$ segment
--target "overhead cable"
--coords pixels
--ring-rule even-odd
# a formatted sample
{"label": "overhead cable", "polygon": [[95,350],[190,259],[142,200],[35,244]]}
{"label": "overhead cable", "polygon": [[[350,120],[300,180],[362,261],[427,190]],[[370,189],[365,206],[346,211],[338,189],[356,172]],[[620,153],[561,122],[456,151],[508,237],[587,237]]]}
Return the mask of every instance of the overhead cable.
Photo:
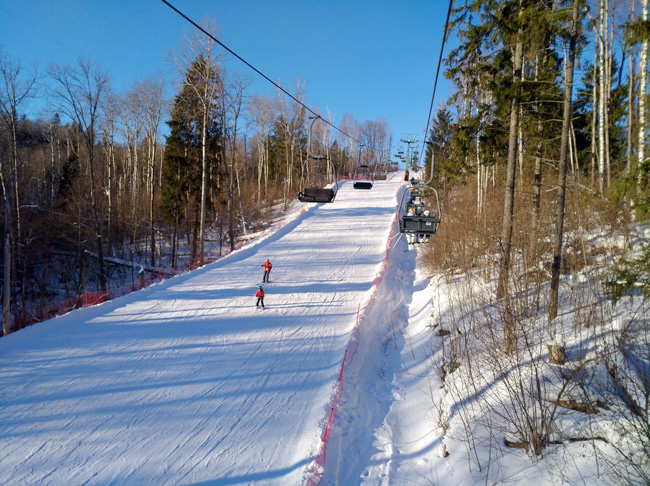
{"label": "overhead cable", "polygon": [[[427,121],[421,153],[425,154],[424,148],[429,136],[429,126],[431,121],[434,103],[435,96],[439,75],[445,45],[447,38],[449,22],[452,10],[453,0],[449,0],[449,4],[448,9],[440,51],[432,96]],[[430,172],[433,174],[433,164]],[[433,163],[433,156],[432,158],[432,165]]]}
{"label": "overhead cable", "polygon": [[361,142],[349,134],[345,132],[327,120],[321,117],[321,115],[315,112],[263,73],[237,54],[194,21],[166,0],[161,0],[165,4],[215,42],[228,52],[234,56],[290,98],[316,117],[321,119],[325,123],[345,136],[358,143],[362,143]]}

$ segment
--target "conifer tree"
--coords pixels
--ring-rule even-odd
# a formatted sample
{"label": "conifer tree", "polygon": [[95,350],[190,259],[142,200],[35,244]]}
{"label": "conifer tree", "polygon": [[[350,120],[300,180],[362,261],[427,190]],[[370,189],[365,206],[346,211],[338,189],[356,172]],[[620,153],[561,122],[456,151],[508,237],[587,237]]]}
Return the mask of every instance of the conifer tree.
{"label": "conifer tree", "polygon": [[[170,128],[170,133],[166,138],[166,146],[163,163],[163,215],[167,221],[175,222],[175,231],[183,216],[192,219],[186,220],[188,226],[192,258],[201,256],[200,239],[200,225],[203,178],[202,156],[204,148],[203,138],[205,132],[206,177],[215,171],[221,134],[221,130],[214,112],[210,113],[204,130],[205,121],[202,104],[194,89],[189,85],[193,80],[189,79],[175,99],[170,119],[167,123]],[[194,75],[192,71],[187,75],[190,79]]]}
{"label": "conifer tree", "polygon": [[425,156],[425,165],[427,169],[426,181],[430,178],[431,171],[433,171],[434,181],[434,185],[441,190],[443,195],[454,185],[460,182],[461,177],[467,172],[462,158],[451,159],[450,145],[452,136],[452,114],[447,108],[443,107],[437,111],[430,130]]}

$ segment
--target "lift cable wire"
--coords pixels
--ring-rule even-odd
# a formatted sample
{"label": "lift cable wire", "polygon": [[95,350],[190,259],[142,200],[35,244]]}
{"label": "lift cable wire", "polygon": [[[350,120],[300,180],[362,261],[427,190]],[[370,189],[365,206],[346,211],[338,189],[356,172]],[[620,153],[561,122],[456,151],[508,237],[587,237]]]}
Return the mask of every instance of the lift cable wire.
{"label": "lift cable wire", "polygon": [[271,79],[248,62],[225,45],[217,39],[211,34],[183,13],[166,0],[161,0],[165,4],[215,42],[228,52],[234,56],[286,95],[316,117],[321,119],[325,123],[350,139],[358,143],[362,143],[351,135],[345,132],[319,115]]}
{"label": "lift cable wire", "polygon": [[[439,57],[437,69],[435,78],[434,85],[426,127],[424,135],[424,141],[422,147],[421,153],[424,158],[425,148],[429,135],[429,126],[431,121],[434,103],[435,96],[443,54],[445,44],[447,39],[449,22],[452,10],[453,0],[449,0],[447,16],[445,23],[444,32]],[[432,161],[431,174],[433,174],[433,156]]]}

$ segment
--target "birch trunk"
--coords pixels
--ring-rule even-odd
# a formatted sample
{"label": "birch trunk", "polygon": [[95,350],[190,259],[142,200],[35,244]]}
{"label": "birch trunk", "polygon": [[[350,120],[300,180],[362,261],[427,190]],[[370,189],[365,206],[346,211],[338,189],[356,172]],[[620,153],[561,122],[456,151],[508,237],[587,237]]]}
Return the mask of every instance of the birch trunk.
{"label": "birch trunk", "polygon": [[[501,299],[505,297],[507,302],[512,243],[516,168],[517,149],[518,119],[520,95],[520,86],[515,92],[511,101],[509,135],[508,158],[507,162],[503,219],[501,237],[501,257],[496,298]],[[523,55],[523,31],[520,25],[517,33],[517,37],[513,61],[514,65],[513,79],[516,84],[520,83]],[[519,6],[519,19],[523,13],[523,7],[520,1]]]}
{"label": "birch trunk", "polygon": [[554,242],[554,251],[550,289],[549,322],[557,317],[558,307],[558,296],[560,275],[562,259],[562,249],[565,203],[566,176],[567,166],[568,150],[571,122],[573,77],[576,45],[578,34],[578,24],[579,2],[574,2],[571,34],[569,40],[568,60],[565,64],[563,116],[558,179],[558,189],[556,205],[556,232]]}
{"label": "birch trunk", "polygon": [[203,110],[201,139],[202,151],[201,149],[202,159],[201,186],[201,194],[199,224],[199,238],[198,247],[200,262],[203,266],[204,260],[205,221],[207,194],[207,152],[206,154],[207,138],[208,110],[204,104]]}
{"label": "birch trunk", "polygon": [[598,50],[598,154],[598,186],[600,195],[604,196],[606,178],[605,161],[605,144],[606,102],[607,94],[605,78],[605,46],[606,0],[599,0],[599,21],[598,40],[597,44]]}
{"label": "birch trunk", "polygon": [[99,267],[99,280],[102,291],[106,290],[106,280],[104,256],[102,223],[99,214],[97,184],[94,163],[96,132],[99,116],[98,109],[105,92],[109,87],[109,80],[108,75],[101,71],[89,61],[80,58],[78,62],[78,70],[76,71],[66,66],[53,66],[50,72],[56,83],[55,96],[59,101],[61,110],[65,113],[79,125],[87,150],[92,212],[94,223],[96,248]]}
{"label": "birch trunk", "polygon": [[598,48],[594,53],[594,65],[592,93],[592,107],[593,105],[592,113],[591,136],[591,179],[590,184],[592,189],[596,190],[596,171],[598,155],[597,144],[597,139],[598,99],[597,86],[596,67],[598,63]]}
{"label": "birch trunk", "polygon": [[[637,168],[638,166],[637,191],[640,192],[642,185],[642,170],[640,170],[645,161],[645,126],[646,122],[645,109],[646,85],[647,75],[647,62],[648,38],[643,38],[640,59],[639,74],[638,131]],[[645,24],[648,19],[648,0],[642,0],[642,18]]]}
{"label": "birch trunk", "polygon": [[626,175],[630,174],[632,166],[633,145],[634,105],[634,86],[636,82],[634,72],[635,68],[633,48],[630,48],[629,65],[629,77],[628,100],[628,113],[627,136],[627,153],[625,173]]}
{"label": "birch trunk", "polygon": [[[4,55],[0,47],[0,121],[6,125],[10,133],[10,160],[0,160],[0,177],[4,198],[4,237],[3,308],[3,335],[11,333],[11,302],[14,291],[14,285],[12,279],[12,270],[15,258],[16,248],[20,247],[21,235],[21,222],[18,184],[19,180],[19,166],[17,146],[18,107],[25,101],[33,96],[33,90],[37,75],[36,70],[31,76],[25,77],[21,76],[22,67],[20,63],[12,60],[9,56]],[[12,215],[15,215],[15,229],[12,225]],[[16,232],[12,239],[12,231]]]}
{"label": "birch trunk", "polygon": [[4,247],[3,270],[3,296],[2,301],[3,307],[2,311],[3,327],[3,335],[8,335],[11,331],[11,302],[12,286],[11,271],[12,263],[10,227],[11,199],[11,192],[6,183],[6,178],[4,175],[6,163],[0,158],[0,180],[2,187],[4,198]]}

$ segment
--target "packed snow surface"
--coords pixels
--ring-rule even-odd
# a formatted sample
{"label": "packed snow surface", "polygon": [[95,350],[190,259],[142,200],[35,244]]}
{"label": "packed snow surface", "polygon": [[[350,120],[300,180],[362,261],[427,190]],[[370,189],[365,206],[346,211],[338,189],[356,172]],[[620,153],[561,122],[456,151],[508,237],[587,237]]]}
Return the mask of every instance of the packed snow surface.
{"label": "packed snow surface", "polygon": [[[440,372],[450,340],[432,331],[438,326],[458,325],[457,336],[465,336],[462,319],[491,306],[489,299],[472,301],[466,296],[492,292],[470,274],[455,275],[453,279],[428,274],[419,250],[411,250],[395,230],[396,209],[404,186],[399,172],[387,181],[376,181],[371,191],[354,190],[350,182],[342,183],[335,203],[299,206],[279,227],[215,263],[104,304],[83,309],[0,338],[0,485],[335,485],[392,486],[501,484],[506,485],[617,484],[616,456],[603,441],[566,441],[544,450],[544,457],[533,460],[522,450],[503,447],[504,425],[493,434],[479,418],[503,404],[499,394],[484,396],[480,405],[472,388],[452,373],[442,384]],[[577,427],[588,422],[590,433],[613,437],[622,430],[613,411],[579,418],[568,411],[557,422],[559,438],[585,435]],[[567,336],[575,334],[569,348],[599,349],[575,330],[581,308],[565,295],[558,323]],[[604,323],[633,323],[646,313],[629,302],[607,312]],[[266,257],[275,265],[266,286],[265,310],[255,308],[255,295]],[[587,280],[588,273],[563,282],[565,292]],[[326,444],[321,441],[327,424],[332,425]],[[455,318],[461,301],[467,315]],[[616,460],[606,464],[601,452]]]}
{"label": "packed snow surface", "polygon": [[[350,182],[342,183],[334,204],[306,205],[307,210],[270,235],[213,264],[93,308],[82,309],[0,339],[0,484],[78,485],[303,484],[310,476],[345,352],[361,305],[366,306],[384,262],[402,184],[398,173],[386,181],[377,181],[371,191],[354,190]],[[263,310],[255,308],[255,293],[263,273],[262,264],[267,257],[273,265]]]}

